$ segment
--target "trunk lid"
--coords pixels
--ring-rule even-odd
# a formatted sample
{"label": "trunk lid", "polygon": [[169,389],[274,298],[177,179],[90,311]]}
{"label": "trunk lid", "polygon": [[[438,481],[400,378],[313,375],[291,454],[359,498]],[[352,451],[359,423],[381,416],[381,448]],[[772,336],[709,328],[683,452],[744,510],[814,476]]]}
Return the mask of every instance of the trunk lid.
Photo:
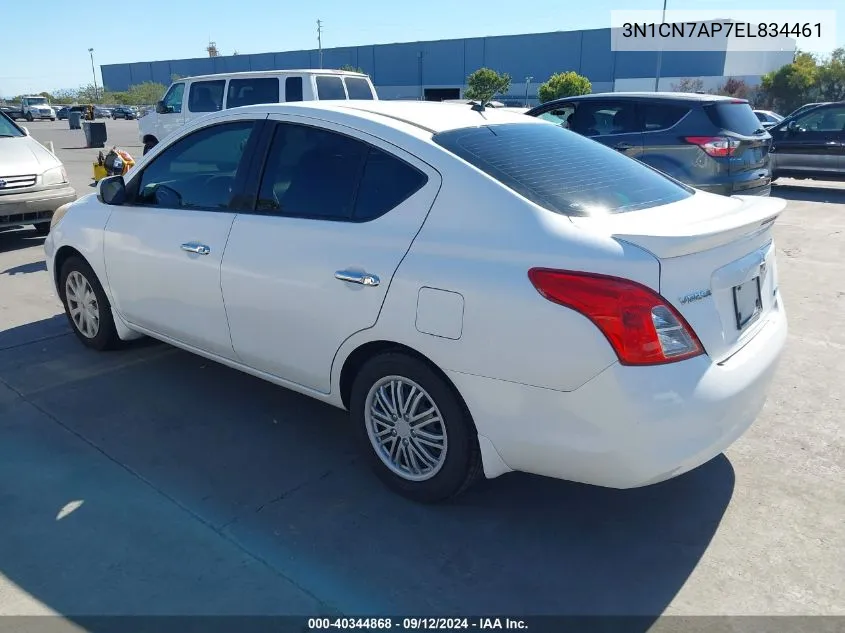
{"label": "trunk lid", "polygon": [[704,107],[705,111],[710,121],[737,144],[732,154],[728,157],[730,174],[736,174],[768,167],[768,156],[771,143],[771,137],[754,113],[747,101],[743,100],[721,100]]}
{"label": "trunk lid", "polygon": [[784,200],[770,197],[736,196],[729,198],[698,191],[694,196],[678,202],[640,211],[597,217],[571,217],[575,225],[637,246],[653,254],[660,262],[659,292],[687,320],[709,355],[718,362],[725,360],[752,338],[763,325],[767,314],[777,307],[777,276],[772,228],[776,219],[786,205]]}

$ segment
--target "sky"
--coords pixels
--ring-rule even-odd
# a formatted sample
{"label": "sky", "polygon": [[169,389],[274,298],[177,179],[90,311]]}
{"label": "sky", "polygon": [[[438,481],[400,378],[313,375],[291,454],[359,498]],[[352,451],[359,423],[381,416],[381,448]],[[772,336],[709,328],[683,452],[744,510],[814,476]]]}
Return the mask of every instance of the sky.
{"label": "sky", "polygon": [[[42,0],[35,11],[30,3],[13,0],[0,0],[0,95],[5,96],[77,87],[92,82],[92,69],[88,49],[93,47],[97,83],[102,86],[99,65],[205,56],[209,40],[215,41],[222,55],[317,48],[316,19],[323,20],[323,48],[399,42],[609,27],[612,10],[633,9],[661,10],[662,0],[590,0],[572,3],[562,0],[535,0],[524,4],[515,0],[302,0],[142,0],[117,9],[108,4],[93,5],[65,0]],[[845,46],[845,2],[835,0],[668,0],[669,10],[700,9],[717,10],[725,17],[738,8],[760,10],[763,17],[770,11],[803,9],[838,10],[835,27],[837,46]]]}

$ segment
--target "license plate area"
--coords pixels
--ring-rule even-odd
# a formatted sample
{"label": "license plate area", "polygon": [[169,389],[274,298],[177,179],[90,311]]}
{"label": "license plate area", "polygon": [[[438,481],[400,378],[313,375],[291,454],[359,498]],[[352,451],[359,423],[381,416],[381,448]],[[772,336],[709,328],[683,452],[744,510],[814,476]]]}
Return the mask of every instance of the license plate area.
{"label": "license plate area", "polygon": [[733,287],[733,296],[736,321],[736,326],[738,330],[742,330],[760,315],[762,311],[761,286],[760,277],[758,276],[741,284]]}

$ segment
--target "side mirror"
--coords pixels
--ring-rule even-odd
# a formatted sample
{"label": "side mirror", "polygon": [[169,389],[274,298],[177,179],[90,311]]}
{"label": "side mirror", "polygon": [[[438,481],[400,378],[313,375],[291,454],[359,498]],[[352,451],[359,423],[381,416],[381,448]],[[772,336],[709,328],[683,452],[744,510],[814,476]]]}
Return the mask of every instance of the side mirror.
{"label": "side mirror", "polygon": [[21,127],[21,128],[26,136],[30,136],[30,132],[28,128],[24,126]]}
{"label": "side mirror", "polygon": [[789,121],[786,127],[787,131],[791,133],[796,133],[801,131],[801,129],[797,122],[798,121],[792,120],[790,121]]}
{"label": "side mirror", "polygon": [[168,113],[172,111],[171,110],[169,106],[165,105],[164,101],[159,101],[156,105],[155,109],[157,113],[162,114]]}
{"label": "side mirror", "polygon": [[99,197],[104,204],[118,206],[124,204],[126,200],[126,189],[125,182],[122,176],[112,176],[101,179],[99,186]]}

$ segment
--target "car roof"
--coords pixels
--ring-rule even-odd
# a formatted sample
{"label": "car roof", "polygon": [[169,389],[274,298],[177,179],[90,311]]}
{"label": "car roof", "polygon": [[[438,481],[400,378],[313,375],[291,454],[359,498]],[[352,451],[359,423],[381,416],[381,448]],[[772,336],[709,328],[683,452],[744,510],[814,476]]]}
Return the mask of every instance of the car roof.
{"label": "car roof", "polygon": [[363,77],[367,77],[366,74],[350,71],[331,69],[291,69],[285,70],[248,71],[227,73],[219,73],[193,76],[180,78],[172,83],[177,83],[187,81],[233,78],[245,78],[278,75],[280,76],[290,74],[333,75]]}
{"label": "car roof", "polygon": [[415,101],[350,100],[346,101],[308,101],[280,104],[260,104],[231,109],[225,112],[245,112],[254,111],[285,114],[295,114],[318,117],[327,115],[365,119],[393,127],[402,128],[403,124],[431,134],[457,129],[509,123],[548,125],[547,122],[519,113],[503,111],[499,108],[486,108],[482,111],[476,111],[470,105],[424,101]]}
{"label": "car roof", "polygon": [[674,92],[609,92],[605,93],[596,93],[585,95],[566,97],[544,103],[543,106],[556,103],[575,100],[614,99],[622,98],[629,99],[655,100],[668,101],[686,101],[705,102],[709,103],[722,101],[729,102],[738,102],[747,103],[748,100],[725,96],[710,94]]}

